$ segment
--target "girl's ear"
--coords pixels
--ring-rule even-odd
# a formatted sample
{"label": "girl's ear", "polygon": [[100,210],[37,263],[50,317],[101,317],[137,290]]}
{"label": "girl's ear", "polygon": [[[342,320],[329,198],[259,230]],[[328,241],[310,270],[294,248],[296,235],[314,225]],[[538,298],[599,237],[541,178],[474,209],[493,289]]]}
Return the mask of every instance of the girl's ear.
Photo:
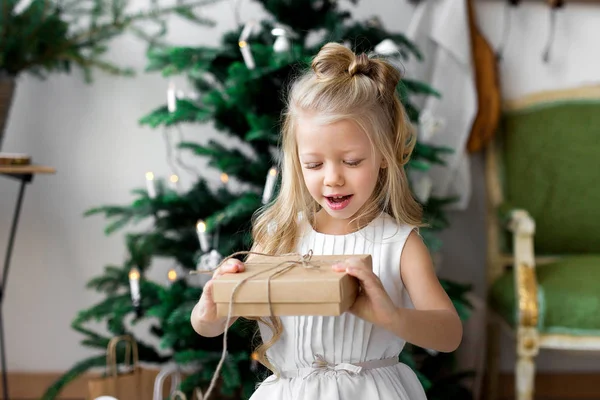
{"label": "girl's ear", "polygon": [[387,168],[388,164],[387,166],[387,163],[385,159],[382,159],[381,165],[380,168],[383,169]]}

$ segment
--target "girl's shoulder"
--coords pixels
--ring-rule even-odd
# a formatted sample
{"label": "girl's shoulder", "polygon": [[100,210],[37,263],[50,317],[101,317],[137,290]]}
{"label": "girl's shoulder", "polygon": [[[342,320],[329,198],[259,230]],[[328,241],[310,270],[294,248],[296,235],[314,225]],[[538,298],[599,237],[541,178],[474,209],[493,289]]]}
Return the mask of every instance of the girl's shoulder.
{"label": "girl's shoulder", "polygon": [[384,213],[377,219],[373,229],[381,231],[382,240],[386,243],[392,243],[405,242],[412,231],[416,230],[418,234],[418,228],[408,224],[399,222],[389,214]]}

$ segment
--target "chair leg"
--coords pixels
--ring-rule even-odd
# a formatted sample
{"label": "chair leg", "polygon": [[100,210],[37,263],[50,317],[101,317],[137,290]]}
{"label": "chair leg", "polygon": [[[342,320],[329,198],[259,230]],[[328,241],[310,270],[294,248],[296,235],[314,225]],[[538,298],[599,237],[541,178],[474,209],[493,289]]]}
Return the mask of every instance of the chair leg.
{"label": "chair leg", "polygon": [[525,356],[518,356],[515,373],[516,400],[533,400],[535,372],[535,363],[533,357]]}
{"label": "chair leg", "polygon": [[498,324],[494,322],[489,322],[487,328],[487,344],[486,365],[485,400],[495,400],[498,398],[499,378],[499,366],[500,362],[499,358],[500,354],[500,330]]}
{"label": "chair leg", "polygon": [[528,327],[519,327],[517,341],[517,358],[515,374],[516,400],[534,400],[535,369],[535,358],[539,351],[539,337],[536,329]]}

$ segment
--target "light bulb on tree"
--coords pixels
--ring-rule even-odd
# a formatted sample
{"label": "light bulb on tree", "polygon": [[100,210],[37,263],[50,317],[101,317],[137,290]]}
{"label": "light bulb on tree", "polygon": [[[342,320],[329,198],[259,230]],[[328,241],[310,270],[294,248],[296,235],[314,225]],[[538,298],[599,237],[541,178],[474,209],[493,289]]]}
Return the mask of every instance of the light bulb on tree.
{"label": "light bulb on tree", "polygon": [[146,178],[146,184],[148,196],[151,198],[155,198],[156,196],[156,190],[153,172],[148,171],[145,176]]}
{"label": "light bulb on tree", "polygon": [[196,229],[201,249],[204,253],[207,253],[210,249],[209,241],[208,239],[208,235],[206,232],[206,223],[202,220],[198,220],[196,225]]}
{"label": "light bulb on tree", "polygon": [[271,200],[273,193],[275,185],[278,172],[276,168],[272,167],[269,171],[267,175],[266,183],[263,191],[262,202],[263,204],[267,204]]}
{"label": "light bulb on tree", "polygon": [[172,174],[169,179],[171,188],[174,190],[177,190],[179,179],[179,178],[176,174]]}
{"label": "light bulb on tree", "polygon": [[223,184],[223,186],[226,190],[228,187],[229,178],[228,174],[224,173],[221,173],[220,178],[220,179]]}
{"label": "light bulb on tree", "polygon": [[252,352],[251,355],[251,364],[250,369],[253,371],[258,371],[259,361],[258,353],[256,352]]}
{"label": "light bulb on tree", "polygon": [[167,273],[167,277],[168,281],[172,283],[176,281],[178,278],[178,273],[176,268],[173,267],[169,269]]}
{"label": "light bulb on tree", "polygon": [[169,85],[167,93],[167,107],[169,112],[171,113],[175,111],[176,109],[176,95],[175,86],[173,82],[169,82]]}
{"label": "light bulb on tree", "polygon": [[139,271],[136,267],[130,269],[128,276],[130,286],[131,300],[137,315],[140,316],[141,312],[141,302],[140,281],[141,275]]}
{"label": "light bulb on tree", "polygon": [[245,63],[248,69],[255,69],[255,63],[248,40],[256,26],[256,22],[250,20],[244,27],[241,33],[238,41],[238,45]]}

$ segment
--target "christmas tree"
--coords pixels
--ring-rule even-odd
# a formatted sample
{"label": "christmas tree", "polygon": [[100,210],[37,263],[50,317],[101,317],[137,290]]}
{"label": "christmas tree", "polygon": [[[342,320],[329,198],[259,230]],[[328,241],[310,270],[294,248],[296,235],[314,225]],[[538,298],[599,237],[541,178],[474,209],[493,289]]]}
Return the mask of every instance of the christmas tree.
{"label": "christmas tree", "polygon": [[[190,372],[180,388],[189,396],[195,388],[206,389],[221,355],[223,338],[202,338],[190,326],[190,312],[202,293],[202,278],[188,272],[217,266],[220,256],[251,248],[250,225],[253,213],[271,199],[277,190],[276,160],[280,118],[286,86],[297,72],[307,66],[323,44],[331,41],[352,44],[354,51],[372,53],[379,43],[377,52],[398,63],[410,57],[421,57],[419,51],[402,34],[387,32],[375,18],[362,22],[352,21],[350,13],[339,9],[336,0],[259,0],[269,16],[262,21],[246,23],[225,34],[219,47],[155,47],[149,54],[148,71],[160,71],[164,76],[185,75],[192,89],[188,95],[171,89],[166,103],[142,118],[141,123],[151,127],[172,130],[185,124],[213,124],[222,136],[219,140],[179,141],[177,148],[208,160],[208,165],[221,174],[221,183],[213,184],[201,175],[186,191],[179,188],[175,173],[168,183],[148,173],[146,188],[135,190],[136,199],[127,206],[103,206],[89,210],[88,215],[103,214],[111,221],[106,229],[107,235],[139,221],[151,221],[149,230],[126,234],[128,256],[123,264],[107,266],[103,274],[91,280],[87,286],[104,294],[104,300],[79,313],[71,326],[86,336],[81,344],[98,349],[98,355],[79,362],[48,390],[47,397],[54,397],[65,384],[92,367],[104,365],[106,346],[112,335],[132,334],[129,320],[133,313],[133,323],[149,318],[154,323],[149,333],[160,340],[160,350],[138,340],[140,360],[159,363],[174,361]],[[219,387],[220,395],[247,399],[266,371],[253,360],[256,324],[240,319],[228,332],[228,354]],[[469,392],[460,384],[465,374],[454,371],[452,354],[437,354],[408,344],[400,359],[416,371],[430,398],[469,399]],[[423,196],[422,202],[429,227],[421,232],[433,253],[441,247],[434,233],[448,226],[443,207],[453,200]],[[405,78],[397,88],[412,121],[418,125],[419,110],[410,99],[414,96],[440,95],[426,84]],[[449,150],[417,143],[408,171],[425,172],[433,163],[443,163],[443,153]],[[167,272],[172,284],[163,285],[144,278],[154,258],[172,259],[176,266]],[[462,318],[468,318],[468,304],[464,297],[468,288],[452,282],[442,281]],[[110,335],[103,335],[86,327],[93,320],[105,321]],[[247,151],[227,145],[233,141],[243,142]],[[179,159],[174,161],[181,170],[191,169]]]}

